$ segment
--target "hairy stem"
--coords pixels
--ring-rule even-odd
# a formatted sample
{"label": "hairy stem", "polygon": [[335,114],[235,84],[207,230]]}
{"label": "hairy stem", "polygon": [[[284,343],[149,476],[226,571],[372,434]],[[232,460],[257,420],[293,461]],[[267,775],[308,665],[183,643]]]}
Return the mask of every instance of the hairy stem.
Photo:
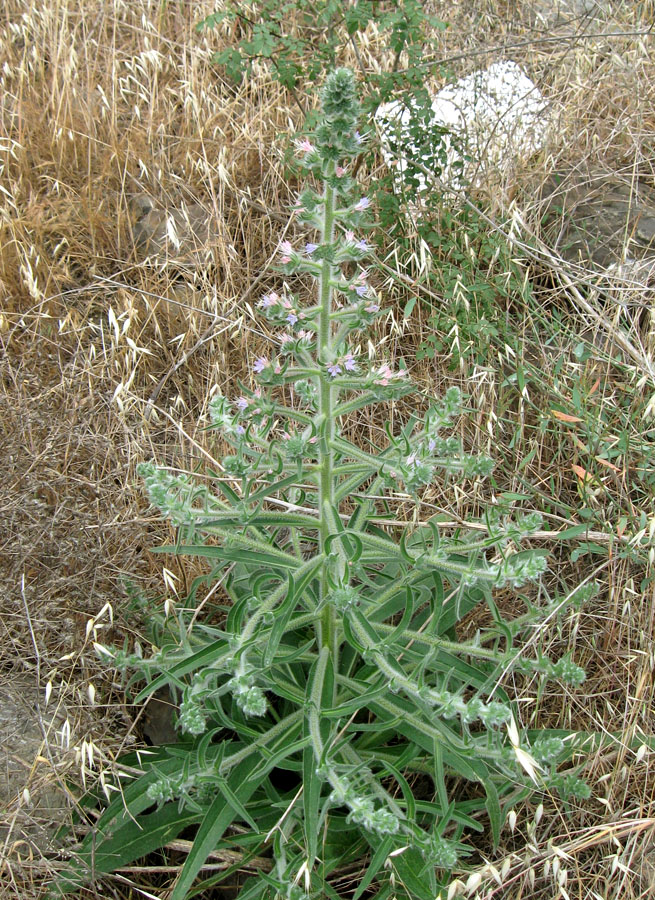
{"label": "hairy stem", "polygon": [[[335,435],[334,408],[335,392],[326,373],[326,367],[335,361],[331,322],[333,265],[329,259],[323,259],[319,287],[320,315],[319,325],[318,358],[322,370],[319,379],[319,416],[323,432],[320,444],[319,505],[321,512],[320,550],[323,554],[331,532],[329,520],[323,512],[327,504],[331,508],[334,504],[334,452],[332,445]],[[336,612],[332,605],[326,602],[328,590],[327,569],[325,566],[321,576],[320,597],[323,608],[319,625],[319,642],[322,647],[329,647],[336,665],[338,646]],[[335,191],[326,180],[324,192],[322,243],[332,243],[334,239],[335,211]],[[328,170],[331,175],[335,165],[330,162]]]}

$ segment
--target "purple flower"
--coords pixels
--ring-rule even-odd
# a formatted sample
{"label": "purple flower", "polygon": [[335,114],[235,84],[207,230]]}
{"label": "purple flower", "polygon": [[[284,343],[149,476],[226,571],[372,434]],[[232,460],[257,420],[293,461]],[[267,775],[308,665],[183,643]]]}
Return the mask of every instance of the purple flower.
{"label": "purple flower", "polygon": [[368,290],[368,286],[365,284],[360,284],[355,287],[355,291],[359,297],[365,296]]}
{"label": "purple flower", "polygon": [[354,136],[355,140],[358,144],[362,144],[363,138],[359,131],[355,131]]}
{"label": "purple flower", "polygon": [[291,255],[294,251],[290,241],[286,240],[286,241],[281,242],[279,249],[282,254],[281,258],[281,262],[285,264],[291,261]]}
{"label": "purple flower", "polygon": [[237,434],[241,436],[245,434],[246,430],[244,426],[240,424],[236,426],[235,430]]}
{"label": "purple flower", "polygon": [[268,359],[265,357],[259,357],[255,362],[253,366],[254,372],[258,374],[262,372],[266,368],[268,367],[269,363]]}
{"label": "purple flower", "polygon": [[275,292],[271,292],[271,293],[263,296],[259,304],[261,308],[269,308],[277,304],[279,300],[279,296]]}
{"label": "purple flower", "polygon": [[430,439],[428,443],[428,446],[429,452],[433,452],[436,446],[436,442],[434,439]]}
{"label": "purple flower", "polygon": [[342,358],[341,362],[343,363],[344,367],[347,371],[352,371],[350,372],[356,371],[356,363],[351,353],[349,353],[344,357]]}
{"label": "purple flower", "polygon": [[374,303],[370,303],[364,308],[367,313],[375,313],[379,311],[380,309],[379,305]]}
{"label": "purple flower", "polygon": [[298,321],[298,317],[294,311],[290,312],[286,318],[287,322],[291,325],[295,325]]}
{"label": "purple flower", "polygon": [[366,209],[370,206],[370,200],[366,197],[362,197],[357,203],[354,207],[354,211],[362,211]]}
{"label": "purple flower", "polygon": [[236,405],[239,410],[242,411],[246,410],[249,404],[248,399],[242,396],[236,401]]}
{"label": "purple flower", "polygon": [[305,140],[295,142],[299,150],[305,153],[310,153],[314,152],[315,148],[313,144],[307,139],[303,139]]}
{"label": "purple flower", "polygon": [[336,377],[338,375],[342,373],[342,369],[336,362],[327,366],[327,370],[332,377]]}
{"label": "purple flower", "polygon": [[374,383],[382,386],[386,386],[389,384],[389,380],[394,377],[394,374],[390,368],[388,364],[383,364],[375,373],[378,377],[374,379]]}
{"label": "purple flower", "polygon": [[283,346],[290,342],[294,340],[292,336],[286,332],[285,332],[280,335],[279,341],[281,346]]}
{"label": "purple flower", "polygon": [[305,246],[305,251],[307,255],[307,256],[311,256],[313,253],[318,247],[318,245],[314,243],[308,242]]}
{"label": "purple flower", "polygon": [[354,245],[355,248],[363,252],[370,250],[370,246],[366,240],[364,239],[357,240],[355,235],[352,230],[347,230],[345,233],[345,239],[348,244]]}

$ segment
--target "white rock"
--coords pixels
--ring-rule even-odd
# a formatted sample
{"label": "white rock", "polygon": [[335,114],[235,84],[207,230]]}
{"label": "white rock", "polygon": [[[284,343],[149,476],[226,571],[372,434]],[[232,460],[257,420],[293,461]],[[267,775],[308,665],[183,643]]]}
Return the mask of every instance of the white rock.
{"label": "white rock", "polygon": [[376,121],[382,141],[385,163],[397,173],[399,184],[406,184],[409,177],[414,176],[418,183],[418,191],[423,191],[429,181],[421,171],[412,167],[412,158],[436,175],[446,185],[460,190],[468,184],[481,184],[493,173],[506,174],[518,160],[527,158],[543,147],[548,129],[549,119],[547,102],[534,83],[514,61],[501,61],[484,70],[477,71],[442,89],[435,97],[432,104],[432,119],[420,120],[418,103],[411,101],[406,105],[398,101],[381,106],[376,113]]}

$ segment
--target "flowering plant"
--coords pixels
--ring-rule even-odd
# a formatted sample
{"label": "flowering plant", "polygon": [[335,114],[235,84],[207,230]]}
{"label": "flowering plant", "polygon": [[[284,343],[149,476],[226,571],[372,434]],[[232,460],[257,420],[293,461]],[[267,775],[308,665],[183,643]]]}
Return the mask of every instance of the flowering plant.
{"label": "flowering plant", "polygon": [[[279,266],[284,275],[310,275],[317,284],[315,296],[270,292],[259,303],[266,319],[284,329],[275,346],[252,364],[252,382],[233,402],[217,393],[210,403],[211,425],[231,448],[210,487],[144,463],[140,468],[151,501],[178,529],[178,542],[164,551],[205,557],[212,568],[175,616],[176,635],[169,621],[152,656],[100,648],[113,664],[134,670],[145,683],[142,700],[166,685],[177,699],[180,743],[133,755],[126,770],[133,777],[106,809],[58,887],[65,890],[164,845],[184,829],[195,828],[193,846],[168,897],[186,898],[209,855],[225,861],[224,870],[200,883],[207,886],[238,871],[246,874],[241,899],[328,895],[335,898],[354,865],[360,873],[353,897],[390,895],[432,900],[471,851],[471,834],[489,827],[494,843],[512,806],[540,786],[583,797],[587,789],[572,770],[559,774],[556,767],[571,754],[560,735],[521,733],[518,714],[501,682],[508,671],[580,684],[585,673],[568,658],[557,661],[513,647],[518,635],[584,593],[529,604],[525,615],[505,622],[494,601],[494,590],[534,584],[547,567],[543,552],[520,547],[540,526],[540,517],[492,507],[479,531],[465,528],[448,538],[435,520],[402,528],[384,517],[395,495],[416,495],[443,472],[461,479],[484,476],[493,468],[489,458],[467,455],[446,429],[462,408],[459,391],[453,388],[379,447],[362,448],[343,436],[342,424],[354,411],[413,392],[407,370],[361,354],[353,338],[384,311],[364,265],[371,248],[361,233],[368,226],[369,200],[358,196],[349,167],[365,139],[357,130],[358,104],[353,73],[341,68],[328,77],[322,95],[322,117],[313,135],[297,143],[303,168],[321,182],[323,190],[305,189],[293,210],[299,225],[312,230],[310,242],[281,242]],[[200,584],[218,581],[226,599],[220,622],[206,621],[194,602]],[[481,602],[489,607],[494,623],[467,642],[457,641],[456,623]],[[453,788],[463,779],[479,787],[465,794]]]}

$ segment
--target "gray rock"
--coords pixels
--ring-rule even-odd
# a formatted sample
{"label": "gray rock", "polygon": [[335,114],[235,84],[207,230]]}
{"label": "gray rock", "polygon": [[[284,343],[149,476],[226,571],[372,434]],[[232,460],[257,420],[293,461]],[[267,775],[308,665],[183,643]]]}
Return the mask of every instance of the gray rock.
{"label": "gray rock", "polygon": [[43,852],[49,848],[55,831],[68,820],[69,804],[50,762],[57,763],[60,752],[57,746],[56,732],[66,718],[60,711],[41,715],[38,703],[43,700],[35,685],[21,677],[17,679],[6,679],[0,686],[0,839],[6,845],[10,856],[13,847],[18,855],[26,856],[25,852]]}
{"label": "gray rock", "polygon": [[414,162],[438,176],[444,184],[460,190],[470,183],[487,183],[499,173],[507,173],[518,161],[529,157],[542,148],[549,128],[548,104],[534,83],[517,63],[511,60],[499,60],[483,70],[478,70],[441,89],[433,99],[428,122],[412,97],[407,102],[396,101],[380,106],[375,116],[382,140],[382,153],[387,165],[396,175],[400,187],[409,175],[417,180],[420,192],[426,187],[426,179],[420,168],[414,173]]}
{"label": "gray rock", "polygon": [[647,185],[603,173],[583,175],[575,171],[562,175],[552,176],[541,190],[543,234],[549,245],[568,261],[600,269],[617,271],[629,262],[630,278],[639,270],[647,273],[655,261],[655,191]]}

